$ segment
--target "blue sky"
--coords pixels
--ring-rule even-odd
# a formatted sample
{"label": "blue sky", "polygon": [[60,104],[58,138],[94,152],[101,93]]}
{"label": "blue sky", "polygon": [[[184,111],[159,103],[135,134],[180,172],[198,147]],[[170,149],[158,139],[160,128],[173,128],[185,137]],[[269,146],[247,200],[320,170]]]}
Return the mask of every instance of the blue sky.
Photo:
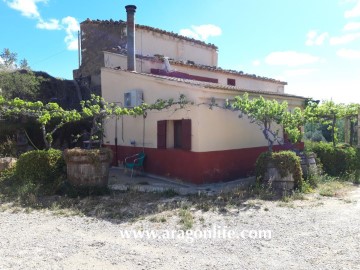
{"label": "blue sky", "polygon": [[188,0],[176,1],[162,0],[134,1],[110,0],[0,0],[0,50],[7,48],[18,53],[18,59],[26,58],[33,70],[44,70],[53,76],[72,79],[72,70],[78,67],[77,40],[77,32],[79,23],[87,19],[101,19],[126,20],[125,5],[134,4],[138,7],[136,14],[136,22],[142,24],[195,37],[219,46],[219,67],[240,70],[248,73],[287,81],[286,92],[323,100],[332,99],[338,102],[360,102],[360,0],[231,0]]}

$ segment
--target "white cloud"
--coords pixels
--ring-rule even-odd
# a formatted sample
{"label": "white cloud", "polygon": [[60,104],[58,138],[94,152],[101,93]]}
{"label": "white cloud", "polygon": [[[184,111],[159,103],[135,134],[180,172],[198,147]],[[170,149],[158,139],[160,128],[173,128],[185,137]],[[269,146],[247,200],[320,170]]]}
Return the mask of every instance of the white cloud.
{"label": "white cloud", "polygon": [[40,19],[37,24],[36,27],[40,29],[51,30],[60,30],[61,28],[60,23],[59,25],[59,20],[55,19],[51,19],[48,21],[47,22]]}
{"label": "white cloud", "polygon": [[253,66],[259,66],[261,64],[260,60],[254,60],[252,63]]}
{"label": "white cloud", "polygon": [[325,39],[329,37],[329,35],[327,32],[321,33],[323,34],[318,34],[317,31],[313,30],[312,30],[308,32],[307,36],[307,40],[305,44],[308,46],[312,46],[316,45],[319,46],[323,44],[325,40]]}
{"label": "white cloud", "polygon": [[265,62],[269,65],[282,65],[292,67],[298,66],[315,63],[320,61],[320,58],[306,53],[301,53],[293,51],[284,51],[282,52],[273,52],[268,55],[265,59]]}
{"label": "white cloud", "polygon": [[288,70],[284,71],[284,74],[287,76],[303,76],[313,73],[317,71],[317,69],[294,69],[292,70]]}
{"label": "white cloud", "polygon": [[193,31],[189,29],[181,29],[179,32],[179,34],[190,38],[199,39],[199,35],[197,34]]}
{"label": "white cloud", "polygon": [[208,25],[191,26],[191,29],[181,29],[179,32],[180,35],[183,35],[192,38],[206,41],[210,36],[219,36],[223,33],[220,27],[210,24],[206,24]]}
{"label": "white cloud", "polygon": [[360,22],[349,22],[351,23],[347,23],[344,27],[344,30],[347,31],[360,30]]}
{"label": "white cloud", "polygon": [[360,0],[358,0],[354,7],[352,9],[345,12],[344,15],[345,18],[349,18],[360,17]]}
{"label": "white cloud", "polygon": [[68,17],[63,18],[61,22],[67,34],[64,40],[67,45],[68,50],[77,50],[78,48],[78,44],[77,33],[80,28],[78,21],[73,17],[68,16]]}
{"label": "white cloud", "polygon": [[360,39],[360,33],[351,33],[353,34],[348,34],[338,37],[332,37],[330,40],[330,44],[332,45],[336,45],[347,44],[352,42],[358,39]]}
{"label": "white cloud", "polygon": [[340,57],[350,59],[360,59],[360,50],[346,49],[342,49],[338,50],[336,54]]}
{"label": "white cloud", "polygon": [[61,22],[57,19],[44,20],[39,12],[37,4],[40,3],[47,3],[49,0],[3,0],[9,7],[15,10],[20,11],[23,16],[33,19],[37,20],[36,28],[46,30],[63,30],[67,33],[64,40],[66,44],[68,50],[77,50],[78,47],[77,32],[80,28],[78,21],[74,18],[69,16],[62,19]]}
{"label": "white cloud", "polygon": [[313,30],[312,30],[308,32],[307,37],[307,38],[311,40],[315,39],[317,35],[317,31]]}
{"label": "white cloud", "polygon": [[40,14],[38,10],[37,3],[47,3],[47,0],[11,0],[13,1],[4,0],[7,5],[11,8],[15,10],[20,11],[23,16],[31,18],[39,18],[40,16]]}

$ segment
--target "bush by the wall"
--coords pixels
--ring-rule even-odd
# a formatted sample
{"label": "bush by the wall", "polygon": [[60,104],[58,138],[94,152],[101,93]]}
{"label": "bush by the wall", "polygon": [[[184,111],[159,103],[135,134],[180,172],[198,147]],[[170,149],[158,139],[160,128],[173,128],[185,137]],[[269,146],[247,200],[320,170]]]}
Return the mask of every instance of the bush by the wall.
{"label": "bush by the wall", "polygon": [[265,152],[261,154],[258,158],[256,162],[256,177],[259,182],[263,182],[264,177],[268,167],[269,163],[273,164],[278,170],[281,176],[284,177],[291,173],[293,176],[295,188],[301,189],[302,183],[302,173],[300,159],[294,152],[290,151],[282,151],[278,152]]}
{"label": "bush by the wall", "polygon": [[26,185],[34,187],[34,192],[44,194],[52,194],[56,192],[60,185],[62,181],[62,177],[64,174],[65,163],[62,155],[62,151],[53,149],[48,150],[38,150],[27,152],[21,155],[17,161],[15,175],[18,180],[26,186]]}
{"label": "bush by the wall", "polygon": [[318,143],[313,143],[308,147],[308,151],[311,151],[315,153],[318,159],[321,162],[323,171],[327,174],[331,176],[340,176],[354,171],[360,169],[360,154],[359,150],[353,147],[346,145],[339,145],[335,147],[330,143],[320,142]]}

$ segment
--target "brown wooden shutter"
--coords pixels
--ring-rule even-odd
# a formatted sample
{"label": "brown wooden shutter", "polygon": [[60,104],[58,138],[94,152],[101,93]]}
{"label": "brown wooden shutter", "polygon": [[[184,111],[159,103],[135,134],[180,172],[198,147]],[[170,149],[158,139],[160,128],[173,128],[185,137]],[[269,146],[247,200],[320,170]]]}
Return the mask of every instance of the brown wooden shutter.
{"label": "brown wooden shutter", "polygon": [[166,149],[166,136],[167,126],[167,122],[166,120],[162,120],[157,122],[157,147],[160,149]]}
{"label": "brown wooden shutter", "polygon": [[192,135],[191,130],[191,119],[182,119],[182,149],[185,150],[191,150],[191,139]]}

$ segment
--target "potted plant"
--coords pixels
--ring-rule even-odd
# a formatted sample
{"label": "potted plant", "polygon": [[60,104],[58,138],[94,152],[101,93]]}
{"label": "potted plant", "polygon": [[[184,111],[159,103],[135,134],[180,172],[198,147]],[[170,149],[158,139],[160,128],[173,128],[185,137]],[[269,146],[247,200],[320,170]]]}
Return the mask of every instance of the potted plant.
{"label": "potted plant", "polygon": [[255,166],[256,170],[257,182],[270,186],[276,190],[287,191],[297,188],[301,188],[302,178],[302,173],[300,163],[300,159],[293,151],[282,151],[274,153],[273,148],[274,143],[284,144],[284,136],[280,136],[280,128],[282,128],[286,134],[289,141],[296,142],[300,139],[301,135],[299,128],[303,120],[302,111],[298,108],[294,109],[292,112],[288,111],[288,106],[286,102],[279,103],[277,100],[267,100],[262,97],[250,99],[246,93],[243,97],[237,97],[231,102],[227,102],[226,107],[235,111],[240,111],[241,115],[244,114],[250,119],[250,122],[258,125],[268,143],[268,151],[261,154],[258,158]]}
{"label": "potted plant", "polygon": [[121,115],[129,113],[126,110],[119,107],[114,104],[105,102],[103,98],[91,94],[91,99],[86,101],[81,101],[82,112],[81,113],[83,118],[92,118],[92,125],[89,138],[84,148],[65,149],[64,156],[67,167],[67,178],[70,184],[76,187],[106,187],[108,183],[109,170],[113,155],[111,149],[101,147],[101,143],[103,135],[103,121],[108,117],[115,115]]}
{"label": "potted plant", "polygon": [[67,167],[67,179],[70,184],[76,187],[106,187],[108,183],[109,170],[110,164],[112,160],[112,153],[111,149],[106,148],[92,149],[88,149],[75,148],[71,149],[66,149],[64,152],[64,157]]}
{"label": "potted plant", "polygon": [[265,152],[260,155],[257,160],[255,165],[256,169],[256,178],[259,183],[265,184],[270,187],[277,191],[286,192],[297,188],[301,188],[302,184],[302,170],[300,164],[300,159],[294,152],[290,151],[282,151],[278,152]]}

